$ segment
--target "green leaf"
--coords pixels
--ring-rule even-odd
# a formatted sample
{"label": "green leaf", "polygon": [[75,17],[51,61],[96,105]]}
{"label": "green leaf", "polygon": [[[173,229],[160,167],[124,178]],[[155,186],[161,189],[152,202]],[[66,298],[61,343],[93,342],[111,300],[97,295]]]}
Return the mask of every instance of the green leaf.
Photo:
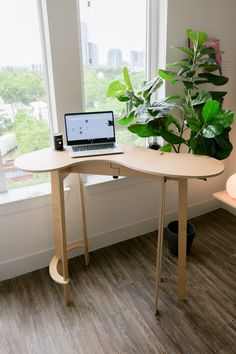
{"label": "green leaf", "polygon": [[140,137],[147,138],[145,137],[155,136],[155,134],[152,129],[151,130],[148,124],[149,123],[144,124],[136,123],[138,124],[134,124],[128,127],[128,130],[133,133],[139,136]]}
{"label": "green leaf", "polygon": [[225,91],[209,91],[209,93],[211,96],[213,100],[221,101],[221,99],[228,93]]}
{"label": "green leaf", "polygon": [[139,107],[142,103],[143,105],[143,99],[140,98],[136,96],[137,97],[133,97],[132,102],[133,100],[133,104],[136,108]]}
{"label": "green leaf", "polygon": [[151,95],[156,92],[158,88],[162,85],[163,81],[161,78],[157,78],[156,82],[155,82],[149,91],[149,93],[147,97],[150,97],[151,99]]}
{"label": "green leaf", "polygon": [[158,70],[158,75],[161,76],[159,77],[165,80],[171,80],[177,76],[177,73],[174,72],[161,69]]}
{"label": "green leaf", "polygon": [[145,100],[149,100],[150,101],[152,94],[156,92],[158,88],[162,85],[163,81],[160,77],[155,77],[154,79],[150,80],[150,81],[145,83],[145,84],[142,88],[142,90],[143,96]]}
{"label": "green leaf", "polygon": [[208,36],[205,32],[201,32],[195,31],[191,29],[187,29],[187,39],[188,37],[191,41],[193,45],[196,49],[199,49],[208,38]]}
{"label": "green leaf", "polygon": [[216,65],[217,63],[215,58],[213,57],[201,57],[203,58],[199,58],[198,61],[200,67],[205,64],[206,65]]}
{"label": "green leaf", "polygon": [[183,52],[189,56],[190,58],[194,58],[194,53],[192,48],[190,48],[186,47],[178,46],[173,47]]}
{"label": "green leaf", "polygon": [[206,138],[213,138],[222,133],[224,129],[220,124],[216,124],[212,125],[209,124],[207,127],[203,128],[202,132],[202,136],[204,136]]}
{"label": "green leaf", "polygon": [[208,139],[200,135],[198,135],[196,136],[191,138],[189,143],[193,153],[195,154],[211,156],[212,157],[214,157],[215,153],[215,144],[213,140],[214,139]]}
{"label": "green leaf", "polygon": [[131,99],[130,101],[126,102],[126,115],[125,113],[126,117],[130,117],[129,116],[133,109],[133,103]]}
{"label": "green leaf", "polygon": [[159,100],[152,102],[152,104],[149,108],[148,106],[148,111],[155,116],[160,113],[161,116],[163,116],[170,111],[176,108],[181,108],[174,102],[169,102],[165,100]]}
{"label": "green leaf", "polygon": [[160,137],[161,135],[164,139],[165,140],[169,143],[173,145],[174,144],[178,144],[183,143],[186,141],[183,138],[170,132],[163,129],[160,129]]}
{"label": "green leaf", "polygon": [[150,90],[155,84],[159,84],[161,87],[162,81],[159,77],[156,77],[147,82],[145,82],[142,88],[142,92],[145,92]]}
{"label": "green leaf", "polygon": [[173,124],[174,124],[174,125],[180,133],[181,127],[177,119],[173,116],[169,114],[167,114],[163,119],[163,125],[166,130],[170,131],[169,127]]}
{"label": "green leaf", "polygon": [[229,134],[230,128],[226,128],[221,135],[218,136],[214,138],[206,138],[200,135],[195,136],[191,136],[190,143],[193,153],[197,154],[210,156],[220,160],[227,158],[230,154],[233,148],[232,144],[229,140]]}
{"label": "green leaf", "polygon": [[199,56],[200,58],[206,55],[213,56],[217,53],[216,52],[214,49],[207,47],[203,45],[200,49],[199,47]]}
{"label": "green leaf", "polygon": [[202,126],[201,122],[193,118],[188,118],[187,121],[187,125],[192,131],[197,133],[198,132],[200,131]]}
{"label": "green leaf", "polygon": [[206,84],[208,83],[208,80],[195,80],[194,83],[195,85]]}
{"label": "green leaf", "polygon": [[176,62],[168,64],[166,65],[169,67],[177,67],[175,66],[180,67],[190,69],[192,64],[192,59],[191,61],[188,59],[184,59],[180,60]]}
{"label": "green leaf", "polygon": [[125,126],[131,123],[135,117],[135,111],[132,111],[129,115],[128,117],[123,117],[117,120],[116,119],[116,123],[117,123],[122,126]]}
{"label": "green leaf", "polygon": [[205,70],[209,72],[213,72],[220,69],[220,66],[216,64],[212,65],[214,64],[210,65],[204,64],[200,64],[199,67],[201,67],[205,69]]}
{"label": "green leaf", "polygon": [[205,91],[199,91],[197,95],[194,99],[191,100],[191,105],[194,106],[202,104],[211,99],[211,96],[209,92]]}
{"label": "green leaf", "polygon": [[219,112],[215,118],[214,121],[221,125],[222,127],[226,128],[230,126],[233,123],[234,119],[234,113],[230,110],[223,110]]}
{"label": "green leaf", "polygon": [[129,94],[125,94],[123,95],[117,96],[117,99],[121,102],[126,102],[131,100],[131,96]]}
{"label": "green leaf", "polygon": [[106,95],[108,97],[112,97],[112,98],[126,94],[127,92],[126,86],[123,84],[118,80],[115,81],[113,81],[109,86]]}
{"label": "green leaf", "polygon": [[189,90],[193,88],[194,86],[194,84],[192,82],[188,81],[182,81],[185,87]]}
{"label": "green leaf", "polygon": [[170,95],[172,96],[168,96],[163,100],[166,101],[179,99],[182,97],[179,95]]}
{"label": "green leaf", "polygon": [[123,69],[123,75],[125,84],[126,84],[129,91],[132,91],[133,89],[130,79],[128,68],[125,66]]}
{"label": "green leaf", "polygon": [[183,78],[192,78],[195,74],[195,70],[187,70],[186,68],[182,68],[178,73],[177,75]]}
{"label": "green leaf", "polygon": [[148,126],[151,131],[153,132],[153,136],[160,136],[160,132],[161,124],[163,118],[162,117],[158,117],[158,118],[153,119],[148,122]]}
{"label": "green leaf", "polygon": [[163,146],[159,149],[159,151],[164,152],[171,152],[172,150],[172,145],[171,144],[167,144]]}
{"label": "green leaf", "polygon": [[215,137],[214,142],[215,140],[215,146],[216,150],[215,155],[214,157],[220,160],[222,160],[228,157],[230,154],[233,148],[233,146],[229,140],[229,134],[230,128],[226,128],[223,133],[219,136]]}
{"label": "green leaf", "polygon": [[218,113],[219,109],[219,102],[215,100],[210,100],[206,102],[202,110],[202,116],[204,121],[206,122],[208,121]]}
{"label": "green leaf", "polygon": [[204,42],[205,43],[207,41],[208,37],[207,33],[203,32],[197,32],[198,36],[198,48],[202,46]]}
{"label": "green leaf", "polygon": [[205,79],[209,82],[217,86],[220,86],[226,84],[228,82],[228,78],[223,76],[216,75],[209,73],[199,73],[198,77],[200,78],[204,78]]}

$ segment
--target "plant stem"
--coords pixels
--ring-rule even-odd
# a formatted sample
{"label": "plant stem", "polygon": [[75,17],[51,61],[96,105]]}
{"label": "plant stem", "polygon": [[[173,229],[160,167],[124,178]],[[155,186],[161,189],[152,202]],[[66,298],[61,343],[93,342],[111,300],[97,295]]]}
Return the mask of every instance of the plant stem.
{"label": "plant stem", "polygon": [[172,146],[174,150],[176,153],[179,152],[176,148],[175,145],[172,144]]}
{"label": "plant stem", "polygon": [[[180,137],[181,139],[184,131],[184,128],[185,124],[184,119],[182,119],[182,124],[180,132]],[[181,144],[183,143],[180,142],[178,146],[178,148],[176,152],[179,153],[180,152]],[[183,113],[184,115],[184,112]]]}

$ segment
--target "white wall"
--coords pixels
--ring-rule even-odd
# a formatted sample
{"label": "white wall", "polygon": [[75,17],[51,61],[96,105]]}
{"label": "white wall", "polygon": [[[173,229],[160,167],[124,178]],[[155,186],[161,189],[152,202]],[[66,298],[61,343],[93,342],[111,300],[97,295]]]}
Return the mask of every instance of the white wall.
{"label": "white wall", "polygon": [[[88,227],[91,249],[101,247],[130,237],[154,230],[157,224],[158,204],[158,182],[149,181],[133,181],[125,178],[105,184],[86,187],[86,198],[88,217]],[[19,202],[14,204],[1,206],[0,213],[0,279],[11,277],[47,265],[53,253],[53,244],[50,201],[49,196]],[[187,27],[205,31],[220,39],[222,48],[225,52],[225,61],[227,65],[227,75],[231,78],[228,87],[229,93],[225,102],[228,107],[235,110],[236,101],[235,97],[236,77],[236,69],[234,65],[234,59],[236,55],[236,45],[233,39],[234,29],[234,16],[236,12],[236,0],[223,1],[219,0],[168,0],[168,26],[167,41],[168,45],[173,44],[184,44],[185,32]],[[212,193],[224,188],[226,176],[234,169],[233,163],[235,156],[235,151],[227,165],[226,173],[208,181],[190,181],[189,188],[189,216],[199,215],[215,208],[219,205],[212,197]],[[70,242],[81,238],[80,221],[81,220],[76,177],[72,177],[69,181],[72,190],[66,196],[68,241]],[[166,214],[168,220],[176,217],[177,205],[177,186],[175,182],[168,182]],[[173,50],[167,49],[167,61],[172,62],[178,54]],[[233,136],[235,142],[235,126]]]}

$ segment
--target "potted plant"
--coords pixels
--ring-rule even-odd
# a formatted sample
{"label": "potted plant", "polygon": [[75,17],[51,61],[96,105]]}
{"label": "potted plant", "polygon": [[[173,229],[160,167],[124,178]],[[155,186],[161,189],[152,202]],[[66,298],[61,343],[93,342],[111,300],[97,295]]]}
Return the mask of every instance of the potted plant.
{"label": "potted plant", "polygon": [[[159,69],[155,78],[142,84],[140,89],[134,90],[128,70],[125,66],[123,72],[124,82],[115,81],[110,84],[107,91],[107,97],[115,98],[124,103],[124,108],[117,123],[127,127],[129,131],[141,137],[145,138],[158,136],[164,138],[165,144],[159,149],[165,152],[173,151],[177,153],[184,152],[210,156],[220,160],[228,157],[233,149],[229,137],[230,127],[235,116],[231,110],[223,109],[223,98],[227,92],[214,90],[214,87],[222,86],[228,82],[228,78],[221,75],[221,68],[216,59],[217,54],[216,50],[205,45],[208,38],[206,33],[188,29],[186,32],[189,45],[185,47],[178,46],[174,48],[184,53],[184,58],[172,64],[166,64],[173,70],[165,70]],[[164,80],[168,80],[178,87],[178,94],[161,99],[156,98],[159,88]]]}

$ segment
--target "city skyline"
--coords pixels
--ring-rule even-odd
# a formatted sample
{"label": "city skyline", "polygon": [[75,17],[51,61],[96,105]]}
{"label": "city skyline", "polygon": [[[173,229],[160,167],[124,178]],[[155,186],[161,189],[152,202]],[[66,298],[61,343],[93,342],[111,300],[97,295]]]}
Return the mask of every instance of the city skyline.
{"label": "city skyline", "polygon": [[99,55],[99,60],[100,64],[107,64],[107,55],[108,49],[121,49],[124,62],[130,60],[130,51],[133,50],[142,52],[145,52],[146,44],[146,0],[115,0],[111,1],[105,0],[91,0],[88,5],[88,0],[80,0],[80,15],[81,23],[87,23],[87,35],[88,41],[93,43],[98,46],[100,50]]}
{"label": "city skyline", "polygon": [[100,59],[101,55],[99,49],[99,45],[89,41],[88,28],[87,23],[83,22],[81,24],[81,39],[82,43],[83,65],[86,66],[93,66],[93,67],[106,65],[116,69],[123,66],[124,64],[128,64],[132,70],[139,69],[144,67],[145,52],[137,50],[131,49],[129,51],[129,58],[124,59],[124,54],[122,49],[113,47],[111,48],[107,48],[106,55],[106,61],[102,63]]}

